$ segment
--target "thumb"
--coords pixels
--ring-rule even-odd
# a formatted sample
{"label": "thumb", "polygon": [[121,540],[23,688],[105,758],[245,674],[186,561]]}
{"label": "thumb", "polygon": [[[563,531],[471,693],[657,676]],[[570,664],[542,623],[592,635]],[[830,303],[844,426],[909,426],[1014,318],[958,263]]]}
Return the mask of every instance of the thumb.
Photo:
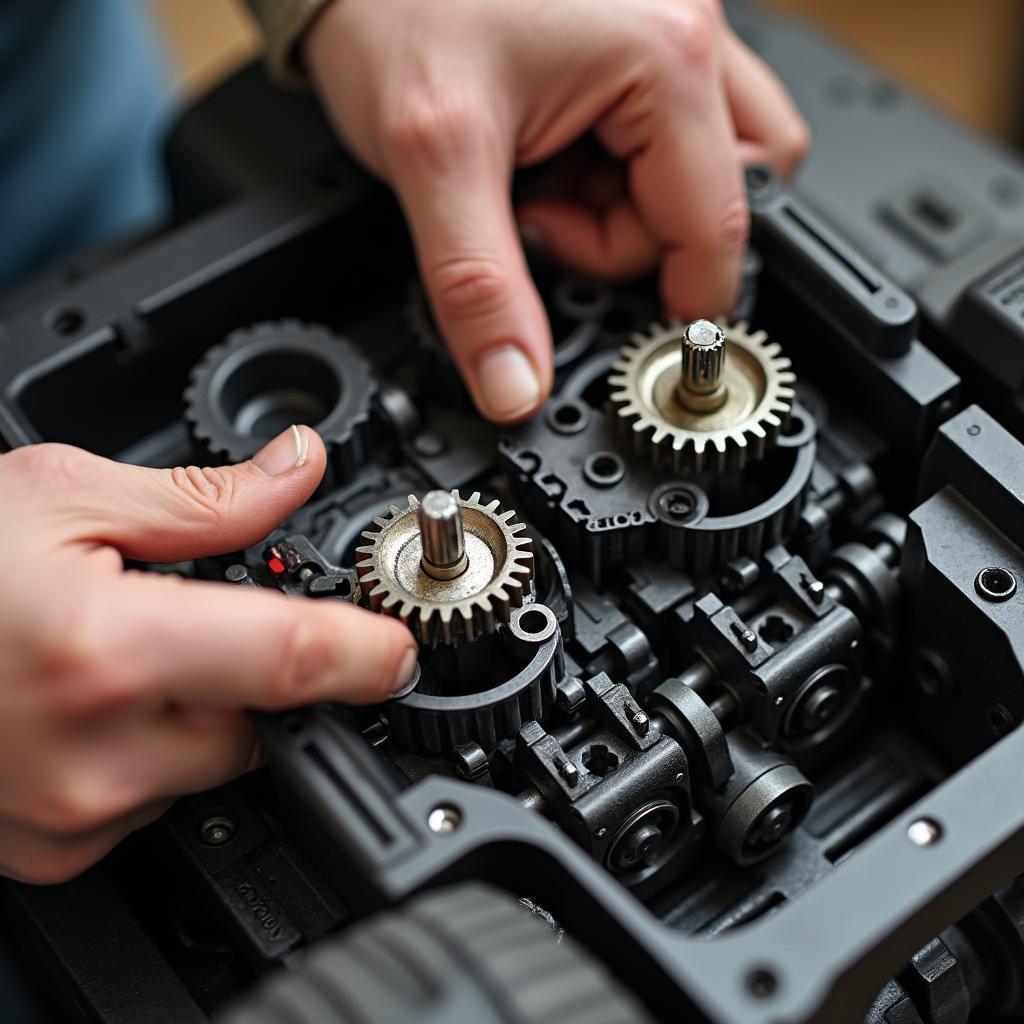
{"label": "thumb", "polygon": [[391,180],[410,223],[422,275],[439,326],[481,413],[496,422],[513,422],[528,417],[544,402],[552,384],[552,347],[550,329],[523,255],[511,204],[509,180],[510,165],[503,148],[486,125],[449,123],[444,141],[415,132],[401,144],[400,159],[392,160]]}
{"label": "thumb", "polygon": [[87,476],[88,492],[79,496],[78,539],[111,545],[127,558],[159,562],[173,562],[245,548],[260,541],[307,500],[319,484],[327,461],[322,439],[308,426],[292,426],[271,441],[249,461],[231,466],[203,468],[193,466],[170,469],[153,469],[122,464],[97,457]]}

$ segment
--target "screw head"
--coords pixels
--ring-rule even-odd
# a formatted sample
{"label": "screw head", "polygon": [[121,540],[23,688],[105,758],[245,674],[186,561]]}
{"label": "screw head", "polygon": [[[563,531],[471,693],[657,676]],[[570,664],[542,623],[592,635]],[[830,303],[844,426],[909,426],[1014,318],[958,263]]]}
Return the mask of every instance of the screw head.
{"label": "screw head", "polygon": [[979,572],[975,580],[975,590],[984,600],[995,603],[1006,601],[1013,597],[1017,589],[1017,579],[1011,571],[1003,567],[991,566],[983,569]]}
{"label": "screw head", "polygon": [[926,847],[934,845],[942,838],[943,832],[941,825],[932,818],[920,818],[911,823],[907,832],[907,837],[915,846]]}
{"label": "screw head", "polygon": [[431,831],[440,834],[447,834],[452,832],[461,824],[462,814],[457,808],[449,804],[444,804],[434,808],[428,813],[427,824]]}
{"label": "screw head", "polygon": [[232,840],[236,832],[236,825],[232,820],[222,815],[214,815],[204,820],[200,826],[200,837],[206,845],[214,847],[224,846]]}

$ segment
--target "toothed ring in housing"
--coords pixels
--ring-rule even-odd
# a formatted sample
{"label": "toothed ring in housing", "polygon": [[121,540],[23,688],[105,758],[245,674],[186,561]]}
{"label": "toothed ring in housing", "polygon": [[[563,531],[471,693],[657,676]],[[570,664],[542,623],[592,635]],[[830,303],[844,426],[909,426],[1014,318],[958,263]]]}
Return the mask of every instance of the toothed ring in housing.
{"label": "toothed ring in housing", "polygon": [[464,500],[457,492],[430,491],[422,503],[412,494],[405,509],[390,505],[390,517],[374,518],[376,528],[362,533],[367,543],[357,549],[356,572],[371,609],[400,618],[421,642],[452,644],[490,633],[509,620],[512,609],[523,604],[533,578],[533,556],[525,525],[519,522],[513,510],[500,511],[497,499],[483,505],[479,491]]}
{"label": "toothed ring in housing", "polygon": [[650,335],[635,334],[631,345],[623,349],[609,376],[610,399],[637,452],[647,454],[657,464],[678,472],[740,468],[765,454],[775,442],[788,420],[795,393],[795,377],[778,344],[768,341],[764,331],[749,333],[745,322],[724,330],[707,320],[686,324],[676,321],[666,328],[652,323]]}

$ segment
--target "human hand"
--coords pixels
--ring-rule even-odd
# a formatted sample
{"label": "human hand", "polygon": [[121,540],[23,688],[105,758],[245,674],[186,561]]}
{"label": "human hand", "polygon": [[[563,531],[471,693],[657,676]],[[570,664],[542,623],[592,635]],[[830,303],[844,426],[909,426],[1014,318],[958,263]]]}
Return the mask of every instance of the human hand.
{"label": "human hand", "polygon": [[318,435],[302,426],[282,433],[250,462],[226,468],[155,470],[122,465],[64,445],[35,445],[0,455],[0,532],[8,552],[6,572],[0,577],[0,874],[43,884],[69,878],[100,858],[126,834],[156,818],[177,796],[217,785],[257,765],[261,754],[243,707],[274,709],[323,700],[379,702],[411,677],[417,652],[412,637],[398,621],[334,601],[304,601],[275,593],[123,570],[122,558],[167,562],[236,550],[258,542],[309,497],[323,475],[326,455]]}
{"label": "human hand", "polygon": [[[764,162],[787,174],[807,145],[807,129],[775,76],[731,33],[717,0],[336,0],[317,18],[302,42],[305,62],[340,135],[369,168],[394,186],[408,218],[435,314],[480,411],[495,421],[512,422],[533,414],[550,390],[552,375],[551,333],[521,250],[519,234],[540,241],[547,253],[580,271],[603,277],[635,276],[660,266],[660,289],[669,312],[688,319],[717,314],[732,307],[749,227],[742,175],[743,163]],[[563,198],[538,199],[513,210],[508,193],[512,171],[555,155],[589,130],[620,166],[594,168]]]}

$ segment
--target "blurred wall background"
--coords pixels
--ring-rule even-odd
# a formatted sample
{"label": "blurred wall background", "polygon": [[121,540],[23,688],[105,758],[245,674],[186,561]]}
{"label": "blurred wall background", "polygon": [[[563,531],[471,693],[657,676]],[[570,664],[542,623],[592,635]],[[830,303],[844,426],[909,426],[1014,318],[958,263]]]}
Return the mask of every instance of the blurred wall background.
{"label": "blurred wall background", "polygon": [[[1022,138],[1020,98],[1024,81],[1024,4],[1019,0],[764,0],[770,7],[806,15],[855,48],[866,53],[898,79],[906,81],[986,134],[1017,142]],[[259,52],[259,38],[240,0],[149,0],[166,27],[171,50],[177,61],[180,89],[192,96]]]}

